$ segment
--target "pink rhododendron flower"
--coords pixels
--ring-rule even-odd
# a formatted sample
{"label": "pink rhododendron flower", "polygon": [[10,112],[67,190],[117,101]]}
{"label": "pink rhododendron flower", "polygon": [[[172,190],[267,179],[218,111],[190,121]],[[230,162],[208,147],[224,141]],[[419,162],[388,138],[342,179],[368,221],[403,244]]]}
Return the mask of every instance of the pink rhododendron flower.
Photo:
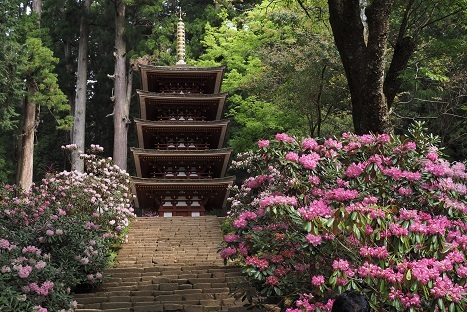
{"label": "pink rhododendron flower", "polygon": [[251,257],[247,257],[245,262],[248,266],[249,265],[256,267],[261,270],[264,270],[269,267],[269,263],[267,260],[263,259],[259,259],[258,257],[253,256]]}
{"label": "pink rhododendron flower", "polygon": [[297,153],[293,152],[288,152],[290,153],[287,153],[285,157],[287,161],[297,162],[299,159],[299,155]]}
{"label": "pink rhododendron flower", "polygon": [[358,177],[362,173],[364,168],[363,166],[358,164],[352,163],[352,164],[348,166],[347,170],[345,171],[345,175],[352,178]]}
{"label": "pink rhododendron flower", "polygon": [[445,169],[442,165],[436,164],[432,162],[426,162],[425,165],[424,170],[431,173],[435,176],[443,176],[445,173]]}
{"label": "pink rhododendron flower", "polygon": [[273,178],[267,175],[259,175],[259,176],[248,178],[244,183],[247,187],[251,188],[255,188],[260,186],[264,184],[265,182],[269,182],[273,181]]}
{"label": "pink rhododendron flower", "polygon": [[349,142],[348,144],[343,147],[343,150],[348,153],[353,153],[357,151],[361,148],[361,143],[359,142]]}
{"label": "pink rhododendron flower", "polygon": [[466,265],[462,265],[458,267],[456,271],[457,275],[462,278],[466,278],[467,276],[467,267]]}
{"label": "pink rhododendron flower", "polygon": [[268,276],[266,279],[265,284],[272,286],[275,286],[279,284],[279,279],[275,276]]}
{"label": "pink rhododendron flower", "polygon": [[248,254],[248,248],[242,243],[241,243],[238,248],[239,253],[244,256],[247,256]]}
{"label": "pink rhododendron flower", "polygon": [[355,199],[359,194],[360,193],[356,190],[347,190],[343,188],[335,188],[337,189],[332,189],[327,191],[324,197],[328,200],[346,201]]}
{"label": "pink rhododendron flower", "polygon": [[349,270],[350,270],[350,265],[348,261],[343,259],[337,259],[333,261],[333,265],[332,266],[334,270],[339,270],[345,272]]}
{"label": "pink rhododendron flower", "polygon": [[398,224],[392,223],[389,226],[389,228],[391,232],[394,236],[407,236],[409,233],[408,229],[405,228]]}
{"label": "pink rhododendron flower", "polygon": [[285,276],[289,270],[283,267],[277,267],[274,272],[275,275],[281,277]]}
{"label": "pink rhododendron flower", "polygon": [[436,162],[437,161],[439,156],[438,157],[438,153],[434,152],[429,152],[426,156],[426,158],[433,162]]}
{"label": "pink rhododendron flower", "polygon": [[39,270],[40,270],[46,267],[47,263],[42,260],[38,261],[35,265],[35,268]]}
{"label": "pink rhododendron flower", "polygon": [[258,147],[261,148],[268,147],[270,143],[270,141],[268,140],[259,140],[258,143]]}
{"label": "pink rhododendron flower", "polygon": [[314,246],[316,246],[320,245],[322,241],[322,237],[319,235],[307,234],[306,237],[306,241]]}
{"label": "pink rhododendron flower", "polygon": [[390,142],[390,135],[386,134],[378,134],[377,138],[377,142],[380,143],[386,143]]}
{"label": "pink rhododendron flower", "polygon": [[374,257],[379,259],[383,259],[389,257],[389,253],[387,250],[386,246],[376,247],[371,247],[365,246],[361,248],[360,249],[360,254],[364,257]]}
{"label": "pink rhododendron flower", "polygon": [[309,221],[319,217],[330,217],[332,211],[331,207],[328,206],[324,200],[314,200],[308,207],[304,207],[297,209],[298,212],[304,219]]}
{"label": "pink rhododendron flower", "polygon": [[281,134],[276,134],[275,137],[276,140],[290,143],[296,142],[294,141],[296,140],[285,133],[279,133]]}
{"label": "pink rhododendron flower", "polygon": [[315,286],[320,286],[324,284],[325,283],[324,276],[320,275],[316,276],[313,276],[311,280],[311,283]]}
{"label": "pink rhododendron flower", "polygon": [[336,150],[342,149],[342,143],[334,139],[330,138],[324,142],[324,146],[328,147],[329,148],[338,149]]}
{"label": "pink rhododendron flower", "polygon": [[28,265],[27,266],[21,267],[18,272],[18,276],[23,279],[28,277],[32,271],[32,267]]}
{"label": "pink rhododendron flower", "polygon": [[311,175],[308,179],[308,183],[309,182],[315,185],[319,185],[320,183],[320,178],[318,176],[314,175],[312,177]]}
{"label": "pink rhododendron flower", "polygon": [[250,220],[255,220],[257,217],[256,213],[255,213],[251,211],[247,211],[245,212],[241,214],[240,213],[239,219]]}
{"label": "pink rhododendron flower", "polygon": [[416,172],[404,171],[402,173],[402,177],[403,177],[410,181],[418,181],[420,180],[422,176],[420,172]]}
{"label": "pink rhododendron flower", "polygon": [[266,196],[266,197],[260,200],[260,207],[263,208],[274,205],[288,205],[295,206],[297,205],[297,201],[295,197],[283,196]]}
{"label": "pink rhododendron flower", "polygon": [[23,247],[22,252],[23,254],[30,253],[34,253],[38,255],[42,254],[41,253],[41,250],[38,248],[34,246],[26,246],[28,247]]}
{"label": "pink rhododendron flower", "polygon": [[383,172],[386,175],[393,178],[394,180],[398,180],[402,178],[403,174],[402,170],[396,167],[389,167],[391,168],[384,169]]}
{"label": "pink rhododendron flower", "polygon": [[236,234],[232,234],[230,235],[226,235],[224,236],[224,240],[227,242],[234,242],[239,240],[240,238],[240,236]]}
{"label": "pink rhododendron flower", "polygon": [[399,195],[404,196],[409,196],[413,194],[413,192],[411,188],[410,187],[404,188],[405,187],[400,187],[398,190]]}
{"label": "pink rhododendron flower", "polygon": [[223,249],[222,249],[220,253],[220,256],[224,259],[226,259],[237,253],[237,252],[236,248],[231,247],[227,247]]}
{"label": "pink rhododendron flower", "polygon": [[271,255],[270,257],[270,261],[273,263],[282,263],[284,260],[283,256],[279,255]]}
{"label": "pink rhododendron flower", "polygon": [[314,152],[310,154],[307,154],[303,155],[299,158],[299,162],[304,168],[312,170],[315,169],[320,159],[320,155]]}
{"label": "pink rhododendron flower", "polygon": [[371,144],[375,142],[375,139],[373,135],[369,134],[365,134],[358,137],[358,138],[363,144],[367,145]]}
{"label": "pink rhododendron flower", "polygon": [[318,147],[318,143],[312,138],[305,138],[302,142],[302,150],[304,151],[309,150],[313,150]]}
{"label": "pink rhododendron flower", "polygon": [[238,219],[233,222],[234,227],[238,229],[245,228],[247,224],[247,221],[244,219]]}
{"label": "pink rhododendron flower", "polygon": [[437,298],[449,296],[450,300],[454,302],[460,302],[460,301],[465,293],[465,289],[461,286],[453,283],[449,277],[440,278],[442,277],[437,277],[435,281],[434,285],[430,292],[433,296]]}

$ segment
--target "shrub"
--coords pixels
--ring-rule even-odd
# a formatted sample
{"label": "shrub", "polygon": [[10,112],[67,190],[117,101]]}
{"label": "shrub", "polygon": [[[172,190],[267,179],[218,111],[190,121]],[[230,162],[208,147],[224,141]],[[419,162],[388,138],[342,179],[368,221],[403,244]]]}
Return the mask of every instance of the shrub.
{"label": "shrub", "polygon": [[43,253],[41,249],[31,245],[22,247],[13,243],[6,239],[0,239],[0,268],[1,272],[0,283],[1,296],[0,297],[0,305],[1,311],[46,311],[39,309],[47,307],[48,311],[73,311],[75,304],[72,300],[69,285],[63,282],[63,275],[60,269],[55,266],[51,259],[51,255]]}
{"label": "shrub", "polygon": [[97,146],[92,146],[93,153],[81,155],[85,159],[86,173],[64,171],[44,178],[41,184],[33,188],[28,194],[17,193],[14,187],[7,186],[0,192],[0,198],[2,207],[0,211],[0,266],[2,273],[0,280],[0,311],[72,311],[76,305],[72,302],[72,290],[77,287],[98,285],[103,280],[103,269],[111,263],[111,255],[126,238],[126,233],[129,220],[133,216],[132,199],[129,176],[112,163],[111,159],[100,158],[94,153],[102,150]]}
{"label": "shrub", "polygon": [[335,295],[351,289],[363,292],[368,298],[373,309],[381,311],[464,311],[467,302],[466,295],[467,261],[465,256],[467,245],[467,194],[465,165],[461,163],[450,163],[442,158],[436,145],[437,139],[424,134],[421,123],[410,131],[412,138],[384,135],[356,135],[345,132],[340,139],[331,138],[319,143],[312,138],[300,139],[279,133],[274,140],[259,140],[259,150],[233,163],[234,167],[247,169],[251,176],[239,187],[234,187],[234,195],[231,199],[230,219],[232,232],[227,235],[220,254],[224,259],[243,263],[243,272],[249,276],[252,284],[264,296],[280,296],[286,305],[293,305],[286,311],[330,311]]}

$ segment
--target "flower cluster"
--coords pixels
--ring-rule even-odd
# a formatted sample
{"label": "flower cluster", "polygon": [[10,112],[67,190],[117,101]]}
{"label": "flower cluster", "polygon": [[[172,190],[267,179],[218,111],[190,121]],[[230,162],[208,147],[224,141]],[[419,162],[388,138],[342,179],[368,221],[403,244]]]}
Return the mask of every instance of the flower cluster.
{"label": "flower cluster", "polygon": [[279,134],[271,141],[259,141],[257,153],[248,153],[246,159],[239,158],[236,165],[247,164],[250,176],[242,185],[233,188],[229,218],[226,222],[230,225],[221,254],[226,262],[232,260],[243,264],[243,272],[248,275],[260,294],[289,297],[285,302],[296,302],[288,311],[330,311],[333,297],[346,290],[354,289],[365,294],[376,311],[462,311],[467,304],[467,203],[466,166],[461,163],[450,163],[444,159],[436,146],[437,139],[424,134],[422,126],[418,123],[411,131],[412,138],[385,134],[360,136],[345,132],[341,137],[321,141],[310,138],[301,139]]}
{"label": "flower cluster", "polygon": [[2,239],[2,245],[0,248],[0,269],[2,278],[0,280],[0,308],[9,311],[36,311],[43,309],[42,311],[74,311],[76,304],[72,299],[70,292],[70,288],[60,280],[63,276],[60,268],[56,267],[52,261],[50,254],[46,254],[39,248],[31,245],[21,248],[20,245],[6,239]]}
{"label": "flower cluster", "polygon": [[[96,285],[103,280],[103,269],[109,265],[115,248],[125,240],[128,224],[133,215],[131,204],[132,198],[128,174],[113,164],[110,159],[99,158],[94,154],[82,154],[86,167],[86,173],[64,171],[44,178],[41,184],[34,187],[27,193],[16,192],[14,187],[7,185],[0,192],[0,269],[2,273],[0,280],[0,310],[15,311],[73,311],[77,306],[72,300],[72,292],[76,287]],[[95,145],[92,149],[99,152],[101,148]],[[69,145],[68,149],[75,148]]]}

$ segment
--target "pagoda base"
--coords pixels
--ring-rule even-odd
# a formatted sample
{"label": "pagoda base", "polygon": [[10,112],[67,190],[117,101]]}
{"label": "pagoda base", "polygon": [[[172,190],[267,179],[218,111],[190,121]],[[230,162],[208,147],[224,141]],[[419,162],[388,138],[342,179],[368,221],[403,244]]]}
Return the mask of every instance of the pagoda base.
{"label": "pagoda base", "polygon": [[135,202],[137,213],[141,211],[141,215],[168,216],[202,216],[206,214],[225,214],[226,201],[229,193],[229,189],[233,184],[235,177],[231,177],[208,179],[191,180],[181,179],[152,179],[132,177],[133,183],[133,190],[136,195]]}
{"label": "pagoda base", "polygon": [[191,217],[204,216],[205,211],[204,208],[200,207],[184,207],[172,206],[166,207],[168,206],[162,206],[158,211],[159,216],[162,217],[176,217],[180,216],[185,217]]}

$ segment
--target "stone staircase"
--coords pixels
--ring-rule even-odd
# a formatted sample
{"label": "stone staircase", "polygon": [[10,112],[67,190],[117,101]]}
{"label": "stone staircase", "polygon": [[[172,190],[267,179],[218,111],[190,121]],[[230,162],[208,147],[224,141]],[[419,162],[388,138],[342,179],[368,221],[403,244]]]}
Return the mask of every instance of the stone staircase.
{"label": "stone staircase", "polygon": [[236,312],[247,311],[242,302],[237,302],[229,294],[229,287],[242,278],[239,269],[235,267],[224,266],[223,261],[218,255],[217,250],[222,238],[219,218],[211,216],[190,218],[186,217],[162,218],[137,218],[131,222],[128,243],[124,244],[117,257],[115,266],[104,273],[107,277],[102,285],[92,292],[76,294],[75,298],[78,303],[78,312],[146,312],[173,311],[196,312],[219,311]]}

